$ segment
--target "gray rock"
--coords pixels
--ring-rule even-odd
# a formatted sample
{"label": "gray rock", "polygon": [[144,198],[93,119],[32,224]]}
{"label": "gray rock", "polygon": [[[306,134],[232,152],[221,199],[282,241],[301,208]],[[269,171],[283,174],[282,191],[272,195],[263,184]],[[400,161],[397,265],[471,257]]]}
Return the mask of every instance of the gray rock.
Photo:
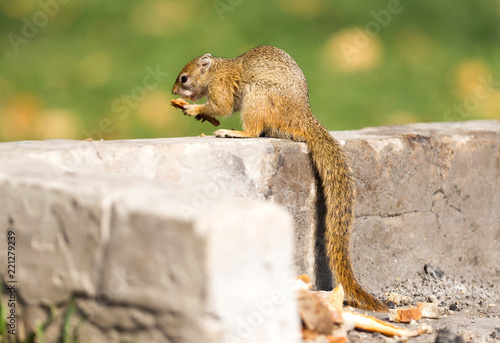
{"label": "gray rock", "polygon": [[267,203],[227,198],[208,206],[197,219],[195,225],[196,232],[206,240],[206,256],[207,286],[206,290],[207,306],[205,326],[211,332],[215,342],[300,342],[300,322],[293,288],[295,279],[293,271],[293,222],[291,217],[286,211],[275,205],[271,206]]}
{"label": "gray rock", "polygon": [[[77,297],[77,308],[85,317],[90,328],[82,331],[82,339],[120,341],[131,337],[176,342],[219,341],[219,337],[232,336],[243,338],[245,342],[298,341],[299,324],[290,284],[293,279],[293,223],[289,213],[273,204],[213,195],[201,205],[198,195],[191,190],[165,181],[87,171],[55,172],[49,163],[24,157],[4,158],[0,186],[3,206],[0,210],[2,237],[7,237],[7,229],[15,232],[16,240],[18,296],[30,317],[17,317],[31,325],[38,320],[48,320],[45,312],[36,309],[57,305],[61,307],[56,322],[46,331],[57,340],[64,310],[72,297]],[[6,266],[2,265],[2,276],[7,275]],[[1,244],[5,254],[6,244]]]}
{"label": "gray rock", "polygon": [[[64,308],[75,294],[79,301],[96,302],[95,318],[110,316],[121,308],[130,307],[125,319],[110,318],[91,325],[87,332],[109,328],[99,340],[119,341],[118,321],[134,336],[154,324],[165,339],[180,342],[190,330],[189,342],[202,335],[216,339],[225,333],[244,335],[251,331],[247,341],[258,338],[262,342],[286,328],[297,327],[291,295],[280,278],[294,260],[295,273],[307,273],[319,288],[328,289],[333,284],[316,218],[325,210],[316,201],[317,185],[305,144],[267,138],[241,139],[189,138],[90,142],[59,140],[0,143],[0,254],[6,255],[6,230],[15,230],[19,257],[16,278],[20,286],[19,296],[27,310],[26,324],[32,325],[38,313],[46,319],[46,307],[55,304]],[[438,267],[446,274],[469,279],[485,279],[494,272],[500,253],[498,210],[500,206],[500,123],[495,120],[458,123],[438,123],[374,128],[332,133],[345,147],[356,181],[357,193],[356,218],[352,234],[352,255],[355,272],[368,291],[376,292],[393,280],[409,278],[426,264]],[[282,290],[286,300],[272,309],[277,319],[265,317],[265,326],[238,326],[237,317],[252,323],[260,323],[256,302],[265,301],[264,314],[273,290]],[[293,258],[288,229],[290,222],[281,210],[258,203],[238,201],[234,198],[275,201],[292,214],[295,225],[295,248]],[[0,274],[6,278],[7,266],[0,263]]]}

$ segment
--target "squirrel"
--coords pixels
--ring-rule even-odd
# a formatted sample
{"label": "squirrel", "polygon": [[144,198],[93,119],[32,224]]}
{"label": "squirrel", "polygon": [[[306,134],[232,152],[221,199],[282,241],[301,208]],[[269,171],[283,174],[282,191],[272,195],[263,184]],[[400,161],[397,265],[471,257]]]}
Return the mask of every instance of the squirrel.
{"label": "squirrel", "polygon": [[355,190],[354,181],[344,153],[340,145],[312,113],[310,109],[307,81],[301,69],[292,57],[282,49],[269,46],[258,46],[235,58],[221,58],[206,54],[191,61],[180,71],[172,90],[173,94],[195,101],[206,95],[206,104],[187,104],[182,107],[184,114],[195,118],[226,117],[240,110],[244,131],[220,129],[214,132],[215,137],[244,138],[266,136],[306,143],[322,185],[326,203],[325,230],[325,242],[330,266],[335,273],[336,281],[344,287],[348,302],[354,306],[376,311],[386,311],[387,307],[373,296],[366,292],[358,282],[354,274],[349,252]]}

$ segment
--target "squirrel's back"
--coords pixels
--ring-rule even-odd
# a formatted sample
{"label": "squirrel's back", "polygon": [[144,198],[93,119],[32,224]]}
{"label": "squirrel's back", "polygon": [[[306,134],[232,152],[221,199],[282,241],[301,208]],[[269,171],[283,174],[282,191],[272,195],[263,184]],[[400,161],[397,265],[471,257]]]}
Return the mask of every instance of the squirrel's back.
{"label": "squirrel's back", "polygon": [[307,96],[308,92],[308,87],[305,76],[299,66],[291,56],[283,50],[270,46],[259,46],[248,51],[240,56],[242,65],[242,81],[245,83],[256,83],[276,87],[280,89],[302,94]]}

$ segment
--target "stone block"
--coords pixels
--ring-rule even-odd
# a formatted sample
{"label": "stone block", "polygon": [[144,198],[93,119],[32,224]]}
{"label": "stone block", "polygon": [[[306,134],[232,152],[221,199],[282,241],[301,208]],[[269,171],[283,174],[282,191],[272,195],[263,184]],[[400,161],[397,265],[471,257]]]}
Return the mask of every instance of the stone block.
{"label": "stone block", "polygon": [[[20,257],[18,279],[24,286],[19,293],[27,307],[56,303],[63,308],[73,294],[98,303],[96,317],[111,316],[122,307],[134,308],[124,322],[131,332],[147,331],[148,318],[154,318],[157,332],[173,341],[180,341],[195,322],[215,339],[225,332],[236,336],[244,325],[236,319],[245,319],[252,332],[248,339],[273,337],[279,330],[249,323],[258,323],[274,290],[284,286],[276,277],[285,269],[286,256],[290,257],[290,245],[276,245],[288,224],[279,210],[273,215],[263,213],[262,204],[227,201],[227,197],[273,201],[284,206],[293,217],[295,228],[294,274],[307,273],[321,289],[331,288],[332,282],[317,219],[323,210],[317,200],[317,184],[305,144],[267,138],[246,139],[191,138],[89,142],[62,140],[0,143],[0,254],[6,254],[5,231],[16,229]],[[500,123],[496,121],[473,121],[460,123],[436,123],[383,127],[331,133],[344,146],[356,180],[357,198],[351,248],[355,273],[367,290],[375,292],[395,279],[409,278],[427,263],[439,266],[444,271],[466,279],[486,278],[494,272],[500,257],[500,224],[497,210],[500,206]],[[117,340],[121,337],[112,319],[102,339]],[[291,308],[283,303],[272,309],[278,317]],[[229,298],[219,298],[218,285],[226,283],[233,285],[223,289]],[[268,282],[255,289],[259,272]],[[29,323],[33,323],[39,310],[29,311]],[[243,306],[233,309],[229,299],[238,300]],[[230,271],[217,275],[215,265]],[[5,278],[6,266],[0,263],[0,274]],[[227,235],[234,243],[220,243]],[[101,330],[94,322],[90,331]],[[261,266],[275,262],[269,270]],[[290,319],[284,327],[296,325]]]}
{"label": "stone block", "polygon": [[206,325],[212,329],[215,342],[301,342],[300,325],[293,287],[295,278],[293,270],[293,222],[291,216],[284,210],[275,205],[261,202],[252,203],[245,200],[228,199],[210,205],[197,219],[195,226],[198,233],[206,239],[207,289],[207,302]]}
{"label": "stone block", "polygon": [[[55,305],[59,307],[57,319],[47,332],[50,337],[56,338],[66,308],[72,298],[76,298],[76,305],[87,321],[81,339],[116,342],[131,338],[175,342],[216,342],[222,337],[236,337],[243,342],[298,341],[299,326],[290,284],[293,279],[293,223],[289,214],[276,205],[215,195],[196,211],[191,210],[198,202],[197,193],[166,181],[91,172],[55,172],[49,163],[24,157],[5,158],[0,181],[2,237],[6,237],[6,230],[16,231],[18,263],[16,276],[19,303],[26,308],[27,317],[19,316],[19,320],[31,325],[38,320],[47,320],[47,312],[40,309]],[[2,279],[6,276],[6,266],[2,265]],[[6,256],[5,239],[0,246]]]}
{"label": "stone block", "polygon": [[494,272],[496,267],[494,261],[500,259],[500,223],[495,213],[500,206],[500,123],[496,121],[477,121],[458,123],[434,123],[372,128],[351,132],[342,132],[336,138],[346,141],[346,149],[350,156],[358,193],[358,200],[355,212],[356,218],[352,236],[352,251],[355,268],[363,285],[369,290],[375,291],[389,280],[409,278],[426,263],[437,265],[445,271],[469,280]]}

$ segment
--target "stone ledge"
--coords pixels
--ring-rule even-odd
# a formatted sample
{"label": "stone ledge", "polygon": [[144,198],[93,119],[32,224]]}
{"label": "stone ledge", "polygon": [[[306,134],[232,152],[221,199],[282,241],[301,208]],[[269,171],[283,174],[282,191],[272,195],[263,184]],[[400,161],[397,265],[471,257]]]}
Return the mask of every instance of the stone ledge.
{"label": "stone ledge", "polygon": [[[218,206],[217,202],[229,195],[251,199],[271,200],[284,206],[295,219],[295,272],[312,275],[320,289],[331,287],[331,275],[324,261],[321,238],[316,243],[317,214],[322,212],[316,206],[317,188],[305,144],[266,138],[239,140],[206,137],[166,139],[90,142],[61,140],[0,143],[0,197],[8,200],[0,211],[0,223],[7,223],[11,213],[17,213],[16,225],[21,233],[18,243],[24,246],[23,256],[45,253],[57,256],[36,274],[40,285],[54,283],[57,287],[46,292],[34,288],[21,294],[26,304],[61,302],[73,291],[85,295],[81,302],[101,296],[103,287],[111,287],[115,281],[109,274],[119,264],[134,265],[154,259],[154,251],[177,251],[172,239],[154,240],[166,226],[182,241],[193,238],[187,245],[192,252],[211,245],[201,237],[193,218],[200,218],[200,223],[213,223],[214,229],[229,235],[231,226],[219,226],[234,215],[244,216],[237,201]],[[500,258],[500,224],[497,210],[500,206],[500,123],[496,121],[476,121],[460,123],[438,123],[383,127],[332,133],[345,146],[357,184],[356,219],[352,236],[352,251],[355,270],[362,284],[369,290],[375,292],[395,279],[409,278],[426,263],[438,264],[445,272],[468,279],[486,280]],[[196,308],[197,294],[203,291],[190,284],[204,281],[202,274],[171,270],[181,282],[178,290],[187,287],[191,298],[165,299],[163,303],[154,301],[165,288],[158,274],[148,283],[130,280],[130,288],[117,293],[116,309],[132,306],[143,313],[129,314],[138,318],[137,328],[149,325],[148,314],[166,306],[176,309],[184,303]],[[256,241],[269,246],[266,254],[250,257],[266,263],[286,259],[287,252],[279,247],[280,224],[269,214],[269,224]],[[87,255],[76,246],[70,252],[74,257],[72,273],[68,265],[68,251],[53,248],[83,241],[95,249]],[[182,258],[198,266],[196,270],[213,271],[202,264],[211,260],[193,253]],[[229,246],[227,252],[217,258],[241,260],[240,251]],[[169,327],[181,313],[163,315],[160,327]],[[154,294],[149,298],[137,298],[136,293],[145,286]],[[249,214],[246,221],[257,227],[266,223]],[[148,255],[142,255],[130,247],[139,242]],[[142,279],[153,272],[135,267]],[[69,229],[76,225],[85,226],[87,234]],[[148,232],[148,243],[142,242],[139,229]],[[260,277],[251,267],[244,278]],[[218,303],[225,319],[227,303]],[[230,238],[237,241],[245,236],[237,232]],[[233,332],[248,322],[233,323]],[[35,230],[40,227],[55,227],[53,231]],[[212,323],[213,332],[220,332],[220,326]],[[159,265],[158,269],[168,271],[169,265]],[[60,271],[55,279],[47,273]],[[37,265],[30,261],[27,271]],[[277,274],[267,274],[273,281]],[[0,272],[5,275],[5,267],[1,266]],[[232,274],[225,281],[233,282]],[[271,255],[276,249],[281,255]],[[63,213],[71,214],[60,220]],[[35,246],[37,252],[27,251]]]}
{"label": "stone ledge", "polygon": [[[37,321],[47,321],[50,306],[60,307],[59,315],[46,333],[46,341],[56,341],[60,330],[64,311],[73,297],[79,310],[75,320],[83,314],[86,318],[81,339],[96,342],[117,342],[130,338],[141,341],[219,342],[226,337],[245,337],[247,342],[298,341],[299,323],[290,284],[285,282],[283,276],[292,277],[293,223],[289,214],[274,204],[216,195],[196,213],[182,210],[196,205],[196,193],[170,182],[126,176],[118,177],[103,173],[70,171],[55,172],[51,163],[19,156],[2,159],[0,178],[0,210],[1,236],[0,253],[6,256],[7,229],[16,233],[16,276],[18,295],[18,326],[32,330]],[[0,272],[4,281],[7,276],[7,265],[1,264]]]}

